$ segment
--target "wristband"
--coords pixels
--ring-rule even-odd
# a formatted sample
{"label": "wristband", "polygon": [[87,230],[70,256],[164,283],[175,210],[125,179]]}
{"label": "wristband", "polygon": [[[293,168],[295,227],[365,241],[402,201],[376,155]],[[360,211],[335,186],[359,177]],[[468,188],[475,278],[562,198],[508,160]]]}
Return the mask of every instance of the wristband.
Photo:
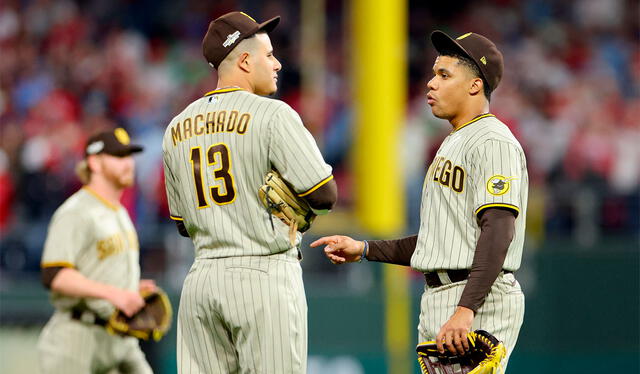
{"label": "wristband", "polygon": [[365,258],[367,253],[368,253],[368,248],[369,246],[367,241],[365,240],[363,240],[364,244],[364,247],[362,253],[358,262],[362,262],[363,258]]}

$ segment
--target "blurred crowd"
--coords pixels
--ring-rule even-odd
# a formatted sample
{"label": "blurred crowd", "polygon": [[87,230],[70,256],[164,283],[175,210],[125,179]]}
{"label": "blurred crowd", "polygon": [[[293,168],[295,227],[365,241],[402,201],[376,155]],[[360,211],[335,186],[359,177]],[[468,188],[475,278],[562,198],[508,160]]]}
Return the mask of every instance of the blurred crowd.
{"label": "blurred crowd", "polygon": [[[231,10],[244,9],[260,21],[279,13],[284,18],[272,36],[275,52],[284,65],[278,97],[299,110],[300,100],[300,30],[302,26],[299,1],[234,1],[103,0],[81,1],[63,0],[1,1],[0,7],[0,265],[10,269],[37,269],[47,225],[54,210],[81,185],[73,173],[88,135],[103,128],[124,127],[146,151],[137,157],[138,183],[123,199],[139,229],[143,251],[154,253],[150,262],[161,269],[170,259],[162,258],[168,224],[162,172],[161,138],[170,119],[189,102],[216,87],[216,75],[202,58],[200,42],[210,20]],[[527,152],[534,203],[540,206],[544,232],[560,235],[592,235],[596,233],[637,236],[640,218],[640,56],[637,0],[494,0],[490,1],[457,1],[455,7],[442,3],[410,1],[408,58],[410,91],[405,135],[408,150],[403,167],[406,175],[410,229],[415,227],[422,179],[440,140],[451,130],[448,124],[433,117],[425,101],[426,87],[435,55],[427,38],[432,29],[442,29],[455,35],[474,30],[492,39],[504,53],[506,73],[492,100],[492,112],[509,125]],[[349,47],[348,2],[326,0],[326,39],[328,48],[322,121],[312,129],[339,178],[341,206],[347,209],[351,201],[348,154],[352,137],[349,104]]]}

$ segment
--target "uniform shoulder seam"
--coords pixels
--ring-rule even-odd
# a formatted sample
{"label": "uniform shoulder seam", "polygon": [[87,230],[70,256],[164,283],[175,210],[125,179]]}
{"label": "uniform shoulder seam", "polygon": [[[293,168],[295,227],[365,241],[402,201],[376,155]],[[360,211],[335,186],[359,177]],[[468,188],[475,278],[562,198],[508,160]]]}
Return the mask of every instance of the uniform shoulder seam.
{"label": "uniform shoulder seam", "polygon": [[66,217],[70,215],[75,216],[84,216],[88,210],[86,205],[82,203],[81,199],[85,199],[85,196],[79,195],[77,194],[83,190],[79,190],[67,199],[63,204],[58,207],[54,213],[52,218]]}
{"label": "uniform shoulder seam", "polygon": [[476,150],[482,146],[486,143],[490,141],[494,141],[512,146],[519,148],[518,146],[519,144],[513,142],[512,140],[505,136],[501,134],[492,131],[491,133],[492,133],[498,136],[496,137],[492,137],[481,140],[476,144],[469,148],[469,151],[472,152]]}

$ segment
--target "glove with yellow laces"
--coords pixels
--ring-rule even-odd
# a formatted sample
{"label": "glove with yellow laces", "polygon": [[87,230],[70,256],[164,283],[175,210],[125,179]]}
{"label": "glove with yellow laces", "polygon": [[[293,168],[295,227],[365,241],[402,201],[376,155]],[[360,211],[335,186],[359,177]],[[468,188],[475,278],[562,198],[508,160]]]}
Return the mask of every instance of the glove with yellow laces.
{"label": "glove with yellow laces", "polygon": [[258,192],[260,199],[270,214],[275,216],[290,227],[289,233],[289,237],[291,245],[295,245],[296,235],[296,231],[303,232],[307,231],[310,227],[316,215],[306,201],[298,196],[288,184],[277,172],[272,170],[266,174],[264,180],[265,184],[259,188]]}
{"label": "glove with yellow laces", "polygon": [[168,297],[164,291],[158,287],[155,292],[142,291],[141,295],[145,301],[144,307],[131,317],[127,317],[121,310],[115,310],[107,322],[106,330],[114,334],[132,336],[144,340],[151,338],[158,342],[166,333],[170,326],[172,318],[172,308]]}
{"label": "glove with yellow laces", "polygon": [[449,373],[452,374],[497,374],[502,372],[501,362],[506,355],[506,350],[503,344],[496,338],[488,332],[481,330],[477,330],[467,334],[470,350],[463,356],[454,354],[447,350],[443,353],[438,352],[436,342],[430,341],[419,344],[416,348],[419,363],[423,374]]}

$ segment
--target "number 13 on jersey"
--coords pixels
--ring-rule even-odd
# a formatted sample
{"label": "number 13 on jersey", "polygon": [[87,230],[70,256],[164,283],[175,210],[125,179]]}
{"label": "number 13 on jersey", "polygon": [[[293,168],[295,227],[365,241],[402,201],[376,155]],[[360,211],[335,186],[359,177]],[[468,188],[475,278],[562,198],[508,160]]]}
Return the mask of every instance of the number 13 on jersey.
{"label": "number 13 on jersey", "polygon": [[[219,143],[210,146],[205,153],[206,157],[206,165],[214,167],[213,175],[216,181],[221,181],[222,187],[218,183],[213,186],[208,186],[209,194],[211,198],[217,205],[223,205],[232,203],[235,199],[236,195],[236,190],[233,176],[230,171],[231,165],[231,160],[228,147],[223,143]],[[202,155],[202,147],[198,146],[190,149],[190,160],[196,193],[198,206],[199,209],[209,207],[204,187],[204,175]]]}

